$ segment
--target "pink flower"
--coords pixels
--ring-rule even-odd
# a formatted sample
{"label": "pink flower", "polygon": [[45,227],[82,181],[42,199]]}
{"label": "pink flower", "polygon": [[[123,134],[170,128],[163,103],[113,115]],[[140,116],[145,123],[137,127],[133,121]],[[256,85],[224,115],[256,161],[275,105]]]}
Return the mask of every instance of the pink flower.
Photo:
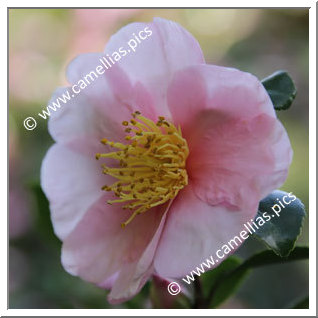
{"label": "pink flower", "polygon": [[[162,19],[155,19],[152,24],[133,23],[123,28],[110,39],[105,51],[109,54],[126,44],[132,36],[147,26],[153,33],[137,47],[136,52],[125,56],[50,118],[49,131],[56,142],[49,150],[43,162],[41,176],[43,188],[50,202],[51,215],[56,235],[63,241],[62,264],[68,272],[111,291],[107,298],[113,303],[125,301],[135,295],[153,273],[167,280],[183,277],[243,229],[243,224],[255,216],[259,201],[273,190],[281,186],[286,178],[292,155],[289,139],[281,123],[277,120],[271,100],[259,80],[253,75],[230,68],[206,65],[198,42],[178,24]],[[103,53],[82,54],[72,62],[67,71],[68,81],[73,84],[96,68]],[[56,99],[66,89],[57,89],[52,100]],[[125,140],[127,135],[136,136],[130,140]],[[123,206],[132,208],[123,210]]]}

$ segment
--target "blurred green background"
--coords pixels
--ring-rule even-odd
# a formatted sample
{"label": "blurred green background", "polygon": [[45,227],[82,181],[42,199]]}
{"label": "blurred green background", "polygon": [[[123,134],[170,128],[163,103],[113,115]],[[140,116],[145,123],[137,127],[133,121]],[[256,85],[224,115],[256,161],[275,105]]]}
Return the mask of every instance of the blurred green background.
{"label": "blurred green background", "polygon": [[[36,115],[47,103],[55,87],[65,85],[65,67],[79,53],[102,51],[109,37],[121,27],[133,21],[150,21],[157,16],[177,21],[198,39],[208,63],[237,68],[254,74],[261,79],[280,69],[287,70],[296,83],[298,94],[291,110],[277,113],[289,133],[294,152],[294,157],[288,179],[282,189],[296,194],[308,208],[308,68],[308,10],[296,9],[129,9],[9,9],[9,224],[10,247],[9,264],[9,308],[151,308],[151,302],[148,297],[150,284],[146,285],[142,292],[129,302],[120,305],[112,306],[107,303],[105,291],[98,288],[66,273],[60,263],[60,242],[53,234],[46,200],[39,187],[39,173],[42,159],[53,141],[48,133],[45,121],[39,121],[35,131],[27,131],[23,126],[23,118]],[[223,304],[221,308],[287,308],[293,300],[308,296],[308,261],[302,261],[280,265],[273,265],[255,270],[243,284],[236,295]],[[248,239],[236,254],[244,259],[256,252],[265,249],[257,240]],[[297,244],[308,245],[308,216]]]}

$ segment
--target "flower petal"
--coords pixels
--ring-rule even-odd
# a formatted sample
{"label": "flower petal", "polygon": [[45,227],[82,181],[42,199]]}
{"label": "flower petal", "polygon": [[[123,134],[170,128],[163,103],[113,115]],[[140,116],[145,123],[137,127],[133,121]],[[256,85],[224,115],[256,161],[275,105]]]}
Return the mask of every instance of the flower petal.
{"label": "flower petal", "polygon": [[[55,111],[51,111],[51,115],[49,121],[49,132],[56,141],[68,142],[76,138],[80,138],[84,136],[99,140],[107,136],[110,138],[119,138],[123,137],[121,122],[129,117],[133,109],[125,105],[119,104],[113,95],[112,89],[107,81],[110,76],[110,72],[100,76],[89,84],[86,83],[87,87],[82,90],[79,94],[68,100],[66,104],[60,101],[61,107]],[[102,54],[94,53],[81,55],[72,61],[68,67],[67,76],[71,84],[78,84],[84,77],[96,68],[96,65],[100,64],[99,59]],[[50,106],[55,102],[67,91],[72,94],[71,87],[57,89],[54,93],[49,103]],[[121,79],[117,79],[118,85],[125,85]]]}
{"label": "flower petal", "polygon": [[[110,55],[114,52],[118,52],[119,48],[129,49],[130,53],[123,57],[117,62],[133,83],[138,81],[142,83],[154,98],[158,112],[165,116],[169,114],[166,103],[166,91],[169,82],[175,72],[188,66],[197,64],[204,63],[204,58],[198,42],[194,39],[190,33],[174,22],[159,18],[155,18],[152,23],[133,23],[126,26],[119,30],[116,34],[112,36],[105,49],[105,53]],[[134,35],[139,35],[140,31],[142,36],[145,36],[145,30],[148,26],[148,37],[139,43],[134,52],[127,46],[130,40],[136,41]]]}
{"label": "flower petal", "polygon": [[199,66],[190,68],[179,73],[171,84],[168,96],[170,108],[174,118],[174,123],[181,124],[183,134],[189,144],[190,154],[187,160],[187,170],[195,191],[199,198],[212,205],[222,204],[230,207],[249,210],[260,200],[273,190],[282,185],[286,178],[292,155],[290,143],[286,132],[276,117],[270,98],[261,84],[255,77],[246,73],[231,69],[211,66]]}
{"label": "flower petal", "polygon": [[[106,198],[102,198],[95,204],[91,207],[77,227],[64,241],[62,252],[62,262],[64,267],[69,273],[79,276],[87,281],[108,287],[112,286],[112,291],[108,297],[111,302],[116,303],[131,297],[138,292],[144,283],[152,273],[152,266],[153,258],[162,229],[164,222],[167,209],[167,205],[154,208],[137,217],[123,229],[120,224],[128,219],[131,211],[123,210],[118,204],[110,206],[106,204]],[[111,196],[108,192],[106,195]]]}
{"label": "flower petal", "polygon": [[193,133],[193,125],[196,117],[204,110],[212,110],[224,116],[233,118],[252,117],[262,114],[266,114],[272,117],[276,117],[273,105],[265,89],[259,80],[253,75],[235,69],[211,65],[198,65],[189,67],[176,73],[168,89],[168,104],[175,123],[180,124],[184,132],[187,133],[187,126],[190,129],[189,134]]}
{"label": "flower petal", "polygon": [[[257,206],[254,207],[253,211],[245,211],[228,209],[223,206],[216,206],[212,207],[201,200],[199,200],[195,194],[191,185],[189,185],[181,191],[173,203],[167,216],[166,224],[159,243],[154,262],[155,269],[159,276],[166,278],[178,278],[187,275],[204,261],[212,255],[214,258],[215,252],[241,232],[244,228],[244,224],[252,218],[256,213]],[[236,250],[240,243],[233,247],[232,253]]]}
{"label": "flower petal", "polygon": [[93,157],[89,158],[75,152],[60,144],[55,144],[50,148],[43,161],[41,169],[41,185],[50,203],[51,216],[54,229],[56,234],[60,239],[64,239],[75,227],[90,206],[102,196],[101,186],[107,182],[106,176],[102,175],[100,165]]}
{"label": "flower petal", "polygon": [[[153,98],[144,86],[139,82],[132,84],[128,77],[118,66],[114,66],[80,92],[79,94],[72,98],[65,104],[60,101],[61,106],[55,112],[51,110],[51,115],[49,121],[49,131],[53,138],[58,142],[70,144],[73,150],[84,151],[86,146],[86,153],[91,155],[98,152],[99,142],[101,139],[106,137],[110,140],[124,142],[124,130],[122,124],[123,121],[130,120],[132,112],[139,110],[144,115],[154,120],[161,114],[155,112],[153,104]],[[73,61],[68,68],[68,77],[72,84],[81,80],[89,71],[88,65],[97,65],[99,54],[83,54]],[[67,91],[71,92],[71,87],[66,88],[59,88],[53,95],[48,105],[51,105]]]}
{"label": "flower petal", "polygon": [[128,299],[134,294],[138,293],[148,279],[154,272],[153,264],[153,260],[157,246],[163,230],[167,214],[171,205],[172,201],[163,207],[166,207],[165,211],[162,217],[159,225],[151,241],[144,252],[138,263],[130,264],[128,268],[125,268],[123,272],[120,273],[119,278],[113,286],[111,292],[108,296],[108,300],[112,303],[118,303]]}
{"label": "flower petal", "polygon": [[201,122],[202,135],[199,142],[191,148],[191,154],[188,159],[187,166],[190,177],[194,184],[195,192],[200,198],[211,205],[224,204],[250,209],[249,205],[254,205],[273,190],[282,185],[286,178],[291,160],[291,149],[287,135],[280,123],[275,119],[266,115],[260,115],[249,120],[228,120],[213,127],[208,128],[209,116],[205,115]]}

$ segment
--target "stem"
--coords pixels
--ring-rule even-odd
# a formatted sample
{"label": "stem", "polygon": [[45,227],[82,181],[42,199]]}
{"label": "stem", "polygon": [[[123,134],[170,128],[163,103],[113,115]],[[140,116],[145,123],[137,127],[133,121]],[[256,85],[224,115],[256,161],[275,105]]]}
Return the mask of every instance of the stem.
{"label": "stem", "polygon": [[193,309],[207,308],[206,302],[203,295],[203,291],[202,289],[201,282],[198,277],[195,281],[194,279],[194,300]]}

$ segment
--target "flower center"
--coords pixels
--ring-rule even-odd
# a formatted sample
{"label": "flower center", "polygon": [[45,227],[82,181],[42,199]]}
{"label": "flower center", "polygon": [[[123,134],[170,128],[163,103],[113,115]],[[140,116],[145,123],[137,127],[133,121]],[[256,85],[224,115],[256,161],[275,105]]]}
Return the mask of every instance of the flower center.
{"label": "flower center", "polygon": [[122,209],[130,209],[132,213],[128,220],[121,224],[123,228],[132,221],[135,216],[144,212],[169,200],[174,198],[178,193],[188,182],[188,178],[186,170],[186,160],[189,153],[187,142],[182,136],[180,126],[177,128],[163,117],[159,117],[159,119],[156,123],[149,119],[143,116],[138,111],[132,114],[133,118],[130,122],[126,121],[122,123],[126,127],[124,132],[128,133],[125,139],[130,143],[126,144],[108,141],[106,138],[101,140],[102,143],[118,149],[118,151],[107,153],[96,153],[96,159],[102,158],[111,158],[119,161],[119,168],[112,168],[102,164],[103,173],[119,179],[114,184],[102,186],[102,190],[114,192],[118,199],[106,201],[110,204],[127,202]]}

